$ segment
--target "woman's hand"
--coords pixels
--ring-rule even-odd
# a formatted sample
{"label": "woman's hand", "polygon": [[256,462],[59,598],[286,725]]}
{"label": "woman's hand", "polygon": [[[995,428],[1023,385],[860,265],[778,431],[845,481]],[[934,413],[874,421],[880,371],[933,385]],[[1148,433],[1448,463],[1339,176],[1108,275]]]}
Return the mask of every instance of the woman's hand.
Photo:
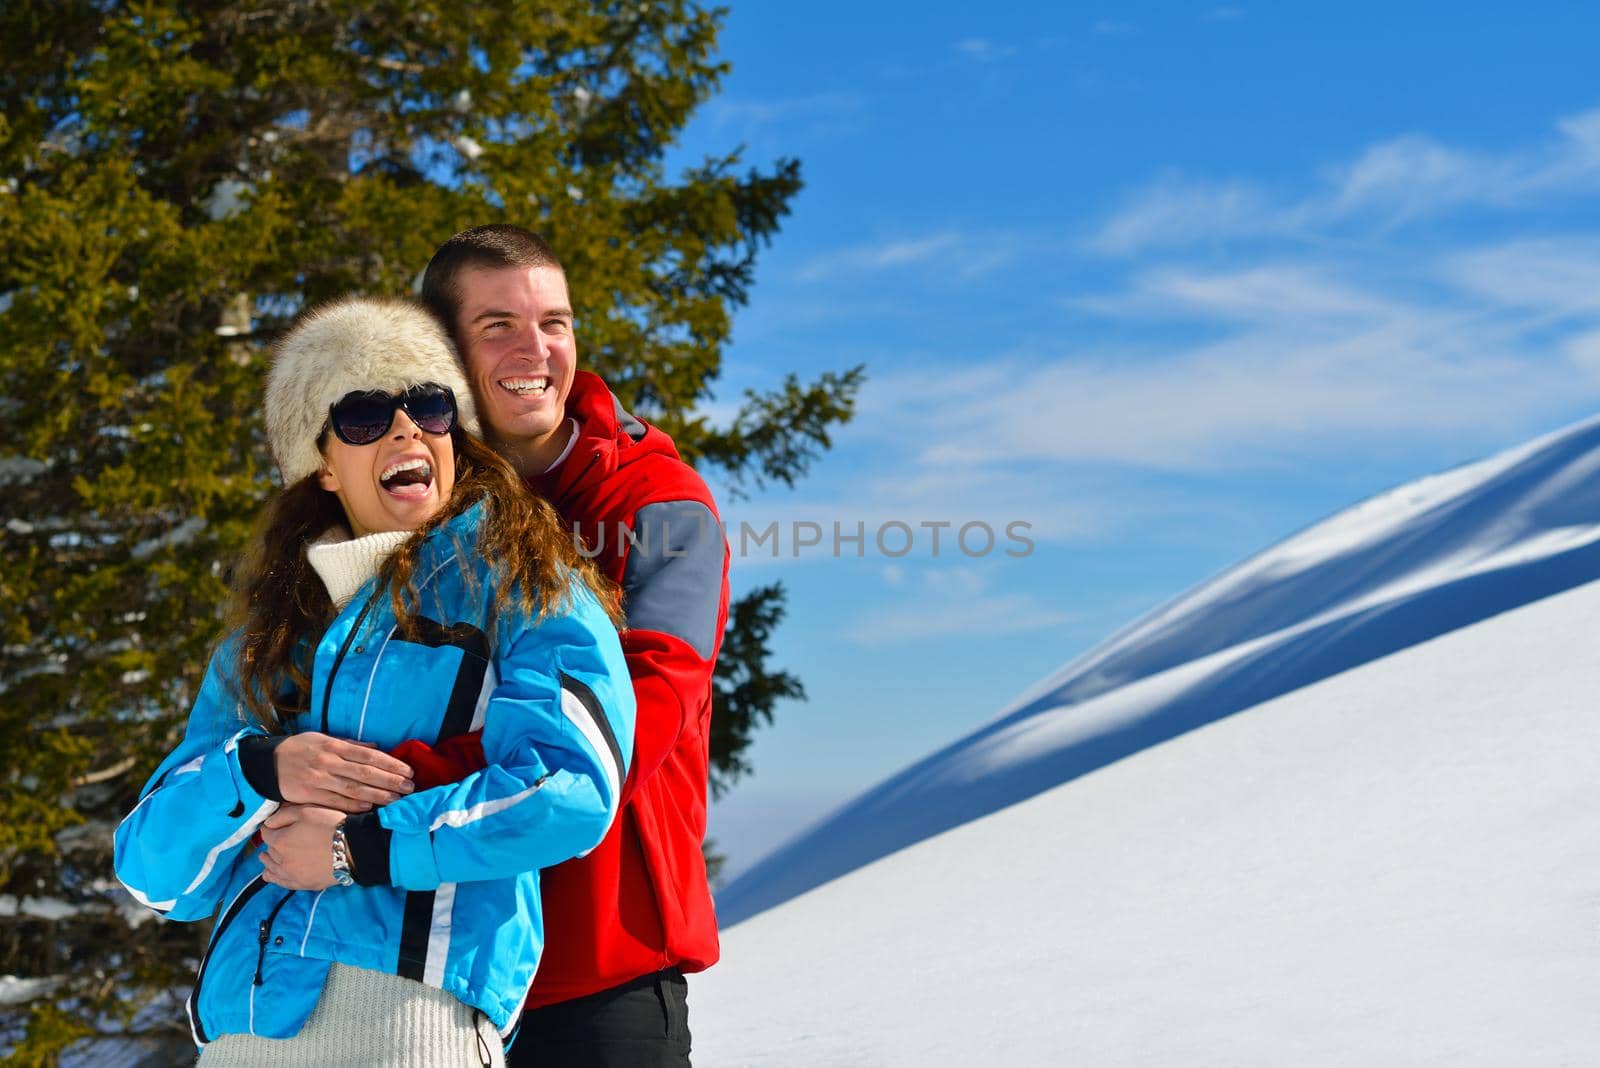
{"label": "woman's hand", "polygon": [[285,801],[294,804],[319,806],[347,813],[363,812],[395,800],[413,791],[412,770],[409,765],[366,743],[353,742],[314,732],[291,734],[275,747],[274,755],[279,791]]}
{"label": "woman's hand", "polygon": [[285,804],[262,824],[262,838],[268,849],[261,854],[267,882],[292,890],[320,890],[334,884],[332,869],[332,833],[345,817],[345,812],[320,806]]}

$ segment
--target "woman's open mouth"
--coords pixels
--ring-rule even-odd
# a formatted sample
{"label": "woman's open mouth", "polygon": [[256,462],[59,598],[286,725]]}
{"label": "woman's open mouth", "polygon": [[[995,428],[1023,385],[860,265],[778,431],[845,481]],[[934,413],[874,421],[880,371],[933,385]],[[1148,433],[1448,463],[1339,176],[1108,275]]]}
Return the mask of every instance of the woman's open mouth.
{"label": "woman's open mouth", "polygon": [[395,461],[380,474],[380,485],[390,495],[403,499],[419,499],[427,496],[433,482],[433,471],[429,461],[418,456]]}

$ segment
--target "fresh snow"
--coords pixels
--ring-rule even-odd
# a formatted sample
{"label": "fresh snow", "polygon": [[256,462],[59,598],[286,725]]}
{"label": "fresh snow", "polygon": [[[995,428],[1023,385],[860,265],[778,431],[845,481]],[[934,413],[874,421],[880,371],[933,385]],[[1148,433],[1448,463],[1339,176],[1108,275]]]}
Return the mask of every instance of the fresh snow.
{"label": "fresh snow", "polygon": [[719,918],[728,927],[874,860],[1205,725],[1361,664],[1600,577],[1600,419],[1592,419],[1481,461],[1410,483],[1363,502],[1282,542],[1139,620],[1026,693],[983,727],[886,780],[734,877],[717,896]]}
{"label": "fresh snow", "polygon": [[25,896],[19,900],[16,895],[0,895],[0,917],[9,918],[21,915],[48,920],[57,920],[75,917],[82,910],[78,906],[58,898],[40,898]]}
{"label": "fresh snow", "polygon": [[[1600,582],[1573,590],[1431,640],[1185,733],[864,867],[723,932],[723,962],[690,982],[697,1065],[1372,1065],[1588,1065],[1600,1063],[1600,716]],[[1082,704],[1084,739],[1182,695],[1238,660],[1223,651],[1130,682]],[[992,752],[973,779],[1020,756]],[[1042,728],[1036,745],[1061,745],[1060,728]]]}
{"label": "fresh snow", "polygon": [[1481,461],[1397,488],[1314,525],[1142,618],[1016,699],[993,720],[869,790],[736,877],[718,896],[724,960],[691,983],[698,1064],[1541,1065],[1600,1064],[1600,716],[1600,419],[1590,420]]}
{"label": "fresh snow", "polygon": [[19,977],[11,975],[0,975],[0,1006],[11,1006],[25,1003],[47,994],[60,984],[64,977]]}

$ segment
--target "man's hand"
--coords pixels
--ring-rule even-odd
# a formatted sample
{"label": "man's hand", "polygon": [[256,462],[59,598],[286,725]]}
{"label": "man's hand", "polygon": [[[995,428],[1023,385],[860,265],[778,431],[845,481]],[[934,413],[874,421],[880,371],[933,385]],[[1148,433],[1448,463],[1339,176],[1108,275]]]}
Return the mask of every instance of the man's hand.
{"label": "man's hand", "polygon": [[262,826],[262,838],[268,849],[261,854],[267,882],[292,890],[321,890],[334,884],[332,869],[332,833],[345,817],[345,812],[318,806],[289,804],[281,806]]}
{"label": "man's hand", "polygon": [[368,744],[347,741],[316,732],[291,734],[275,747],[274,755],[279,791],[285,801],[294,804],[319,806],[347,813],[363,812],[398,799],[413,791],[412,770],[408,765]]}

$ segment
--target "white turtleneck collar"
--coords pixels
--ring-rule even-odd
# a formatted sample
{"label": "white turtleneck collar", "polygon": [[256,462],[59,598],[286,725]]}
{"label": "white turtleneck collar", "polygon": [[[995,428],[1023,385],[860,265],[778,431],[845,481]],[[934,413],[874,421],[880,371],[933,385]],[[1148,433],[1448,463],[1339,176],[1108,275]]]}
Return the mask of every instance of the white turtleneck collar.
{"label": "white turtleneck collar", "polygon": [[383,561],[411,536],[411,531],[388,531],[352,538],[343,527],[334,527],[326,532],[308,547],[307,560],[324,582],[336,609],[342,609],[350,599],[367,581],[375,576]]}
{"label": "white turtleneck collar", "polygon": [[579,437],[577,420],[573,419],[568,419],[568,440],[559,456],[545,469],[544,474],[549,474],[562,464],[570,456]]}

